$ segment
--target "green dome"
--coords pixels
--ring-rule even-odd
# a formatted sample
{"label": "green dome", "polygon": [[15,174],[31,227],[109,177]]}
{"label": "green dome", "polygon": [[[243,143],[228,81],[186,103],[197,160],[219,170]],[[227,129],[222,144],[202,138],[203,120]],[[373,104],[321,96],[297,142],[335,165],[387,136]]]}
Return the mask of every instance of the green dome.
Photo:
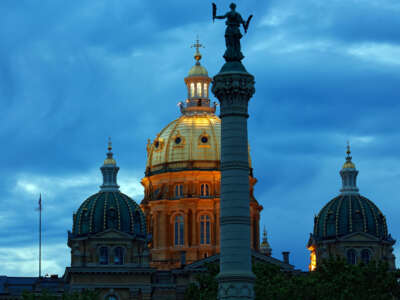
{"label": "green dome", "polygon": [[314,237],[318,240],[322,240],[335,238],[347,235],[356,232],[364,232],[383,240],[388,239],[388,231],[385,217],[375,204],[368,199],[358,194],[343,194],[337,197],[336,197],[326,204],[315,218],[314,223]]}
{"label": "green dome", "polygon": [[188,76],[208,76],[208,71],[203,66],[202,67],[198,61],[190,70]]}
{"label": "green dome", "polygon": [[78,236],[82,236],[90,234],[95,234],[112,228],[129,234],[146,237],[146,225],[145,217],[139,205],[126,195],[116,190],[114,191],[101,191],[91,196],[86,200],[82,204],[74,215],[73,226],[73,235]]}

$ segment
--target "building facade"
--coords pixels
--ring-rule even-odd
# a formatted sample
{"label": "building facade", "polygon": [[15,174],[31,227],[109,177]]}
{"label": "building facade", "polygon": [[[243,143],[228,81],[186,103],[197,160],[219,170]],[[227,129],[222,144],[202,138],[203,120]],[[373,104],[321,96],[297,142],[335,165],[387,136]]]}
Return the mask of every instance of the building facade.
{"label": "building facade", "polygon": [[[188,264],[219,253],[220,241],[220,230],[219,223],[220,217],[221,169],[221,119],[215,115],[216,105],[210,104],[209,89],[211,80],[206,69],[200,63],[201,55],[198,49],[200,45],[196,43],[196,52],[194,56],[196,62],[185,79],[185,83],[187,87],[187,100],[179,104],[182,115],[164,128],[153,141],[148,140],[147,151],[147,159],[145,175],[141,182],[145,189],[144,197],[141,206],[147,218],[147,231],[152,233],[151,254],[152,259],[150,265],[159,269],[169,269],[179,267],[182,255]],[[251,249],[259,251],[259,221],[261,208],[254,196],[253,191],[257,180],[254,178],[250,163],[250,172],[248,177],[250,188]]]}

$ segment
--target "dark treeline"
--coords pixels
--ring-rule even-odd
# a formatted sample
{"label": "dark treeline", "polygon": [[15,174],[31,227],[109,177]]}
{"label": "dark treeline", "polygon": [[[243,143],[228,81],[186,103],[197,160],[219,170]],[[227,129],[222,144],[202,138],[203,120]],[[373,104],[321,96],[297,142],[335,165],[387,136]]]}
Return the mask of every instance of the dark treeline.
{"label": "dark treeline", "polygon": [[[400,286],[398,280],[400,277],[400,271],[389,271],[387,264],[371,262],[367,265],[349,265],[343,260],[338,258],[329,260],[324,262],[314,272],[296,274],[283,272],[279,267],[269,264],[259,264],[253,265],[253,271],[256,277],[255,286],[255,300],[265,300],[269,299],[278,300],[294,299],[301,300],[387,300],[400,299]],[[219,271],[219,266],[216,264],[207,265],[208,272],[201,274],[197,276],[197,282],[190,285],[186,291],[185,300],[217,300],[217,291],[218,285],[216,277]]]}

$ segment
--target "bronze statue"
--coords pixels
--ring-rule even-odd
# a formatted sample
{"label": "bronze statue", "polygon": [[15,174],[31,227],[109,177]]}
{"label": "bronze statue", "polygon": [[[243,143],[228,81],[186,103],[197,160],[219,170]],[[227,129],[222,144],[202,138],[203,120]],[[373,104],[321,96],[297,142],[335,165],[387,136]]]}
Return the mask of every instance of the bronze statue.
{"label": "bronze statue", "polygon": [[224,57],[227,62],[232,61],[241,61],[244,57],[241,51],[240,40],[242,37],[240,30],[240,25],[242,24],[244,28],[244,32],[247,33],[250,21],[254,15],[250,15],[247,21],[244,21],[239,13],[235,11],[237,5],[231,2],[230,7],[231,11],[227,12],[224,16],[216,16],[216,4],[212,2],[213,12],[213,21],[216,19],[227,19],[226,24],[225,39],[227,48],[225,52]]}

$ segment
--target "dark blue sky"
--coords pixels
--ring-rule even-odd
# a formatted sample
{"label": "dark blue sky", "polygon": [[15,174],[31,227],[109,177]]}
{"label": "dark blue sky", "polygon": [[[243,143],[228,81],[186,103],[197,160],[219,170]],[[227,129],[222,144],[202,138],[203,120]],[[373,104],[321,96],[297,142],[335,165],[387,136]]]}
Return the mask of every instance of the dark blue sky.
{"label": "dark blue sky", "polygon": [[[112,136],[115,156],[121,169],[119,176],[120,189],[140,202],[143,192],[140,183],[145,167],[147,138],[153,139],[162,128],[180,115],[177,103],[185,99],[186,91],[183,79],[193,64],[193,51],[190,47],[198,34],[204,46],[202,63],[214,76],[223,64],[224,40],[224,23],[211,21],[211,1],[174,1],[104,0],[66,1],[56,0],[27,1],[1,0],[0,5],[0,139],[2,143],[0,177],[0,275],[35,275],[37,271],[37,199],[42,191],[44,206],[44,273],[62,273],[70,258],[67,246],[67,230],[71,229],[73,213],[86,198],[97,191],[101,181],[99,168],[105,156],[107,137]],[[333,1],[299,0],[271,1],[237,0],[238,10],[245,17],[252,13],[254,17],[248,33],[242,40],[245,67],[256,77],[256,93],[250,102],[249,139],[255,175],[258,180],[255,190],[256,197],[263,206],[262,225],[266,225],[274,256],[281,258],[281,251],[291,251],[291,262],[298,268],[306,269],[310,255],[305,247],[313,225],[313,218],[326,202],[338,194],[341,184],[339,171],[344,161],[346,141],[351,142],[353,159],[359,171],[358,184],[361,193],[375,202],[387,217],[389,229],[394,238],[400,238],[400,210],[398,195],[400,176],[400,134],[398,118],[400,114],[400,3],[396,0],[337,0]],[[230,1],[216,1],[219,12],[226,12]],[[395,254],[400,254],[396,245]]]}

